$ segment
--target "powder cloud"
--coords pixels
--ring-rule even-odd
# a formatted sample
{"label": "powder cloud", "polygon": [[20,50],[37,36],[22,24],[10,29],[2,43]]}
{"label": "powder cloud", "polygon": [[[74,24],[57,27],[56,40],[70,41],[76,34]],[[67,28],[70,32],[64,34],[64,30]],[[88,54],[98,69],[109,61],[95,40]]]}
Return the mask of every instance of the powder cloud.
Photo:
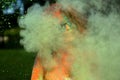
{"label": "powder cloud", "polygon": [[[67,9],[70,7],[72,7],[84,15],[87,15],[87,25],[86,23],[87,30],[84,36],[79,33],[72,35],[76,37],[75,38],[71,43],[73,45],[73,49],[70,50],[70,54],[71,53],[75,59],[75,60],[72,66],[71,74],[73,79],[76,80],[119,80],[120,78],[119,76],[120,72],[120,63],[119,65],[120,57],[120,15],[116,12],[116,8],[113,9],[109,12],[105,11],[107,5],[110,5],[106,2],[108,1],[104,2],[103,0],[90,0],[92,1],[84,0],[72,0],[74,1],[68,0],[58,0],[58,3],[61,4],[63,9]],[[25,29],[23,30],[22,30],[20,34],[23,38],[20,43],[23,44],[25,48],[28,52],[39,52],[39,55],[45,59],[46,60],[48,60],[43,64],[49,66],[53,65],[54,61],[53,61],[51,53],[51,49],[56,50],[60,48],[65,48],[64,36],[63,31],[59,30],[60,24],[59,26],[59,21],[51,16],[44,13],[44,7],[40,7],[38,4],[31,6],[28,11],[24,18],[19,19],[19,23],[21,27]],[[48,61],[51,61],[51,63],[47,65]],[[89,13],[89,15],[87,14],[85,13]]]}

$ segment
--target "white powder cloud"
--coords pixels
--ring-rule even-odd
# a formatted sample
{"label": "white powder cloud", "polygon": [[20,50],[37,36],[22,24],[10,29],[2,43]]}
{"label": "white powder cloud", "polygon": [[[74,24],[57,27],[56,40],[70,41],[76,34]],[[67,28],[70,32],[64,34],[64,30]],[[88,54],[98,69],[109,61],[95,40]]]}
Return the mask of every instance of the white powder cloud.
{"label": "white powder cloud", "polygon": [[[108,3],[103,1],[104,0],[90,0],[92,1],[84,0],[58,0],[58,3],[61,4],[63,9],[67,9],[71,7],[72,7],[84,15],[87,15],[84,13],[88,12],[90,13],[88,18],[87,19],[87,29],[86,33],[84,37],[81,37],[81,34],[74,34],[75,38],[76,39],[71,42],[74,46],[74,48],[70,50],[71,54],[74,56],[75,60],[73,66],[72,64],[72,69],[71,73],[74,80],[118,80],[120,79],[119,74],[120,76],[120,63],[119,65],[120,57],[120,16],[119,14],[115,12],[115,8],[105,15],[102,12],[102,10],[105,10],[105,5],[108,5]],[[50,66],[54,64],[51,64],[54,63],[52,59],[51,50],[56,50],[62,47],[63,49],[65,45],[66,45],[64,41],[64,37],[63,31],[59,30],[60,25],[58,21],[50,15],[46,15],[44,12],[44,8],[39,6],[38,4],[31,6],[24,18],[19,20],[19,23],[22,28],[25,28],[25,30],[22,30],[20,34],[23,38],[20,43],[23,44],[26,50],[30,52],[39,52],[41,57],[42,57],[46,60],[50,61],[52,62],[48,64],[44,61],[44,65]]]}

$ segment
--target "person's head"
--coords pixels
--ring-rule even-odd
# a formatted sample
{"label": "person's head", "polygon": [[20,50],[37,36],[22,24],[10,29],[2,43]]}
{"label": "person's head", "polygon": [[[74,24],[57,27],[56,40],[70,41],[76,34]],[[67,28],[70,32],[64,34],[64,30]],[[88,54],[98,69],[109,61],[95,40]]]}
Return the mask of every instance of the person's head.
{"label": "person's head", "polygon": [[77,30],[81,33],[83,33],[86,29],[86,25],[87,21],[86,17],[72,7],[66,8],[68,9],[63,9],[61,5],[57,3],[53,3],[55,4],[51,4],[46,10],[46,13],[49,14],[50,14],[54,17],[58,19],[60,22],[61,24],[64,20],[64,17],[68,17],[66,18],[69,19],[70,23],[74,24],[75,25]]}

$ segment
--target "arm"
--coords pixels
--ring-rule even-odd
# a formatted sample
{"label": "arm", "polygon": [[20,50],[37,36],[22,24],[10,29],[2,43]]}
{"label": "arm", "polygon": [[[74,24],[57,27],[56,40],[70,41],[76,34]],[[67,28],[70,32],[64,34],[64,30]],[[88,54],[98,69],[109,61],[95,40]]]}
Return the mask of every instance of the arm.
{"label": "arm", "polygon": [[31,80],[39,80],[37,79],[42,80],[43,80],[43,68],[40,61],[40,58],[37,56],[35,60],[35,61],[32,72]]}

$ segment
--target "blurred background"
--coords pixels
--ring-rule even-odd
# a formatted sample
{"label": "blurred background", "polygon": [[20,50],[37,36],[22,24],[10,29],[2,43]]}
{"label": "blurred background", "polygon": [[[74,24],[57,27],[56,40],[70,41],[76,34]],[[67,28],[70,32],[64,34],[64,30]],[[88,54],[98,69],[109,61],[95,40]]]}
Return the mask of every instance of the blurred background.
{"label": "blurred background", "polygon": [[17,22],[18,17],[22,17],[22,15],[26,14],[26,10],[35,3],[39,3],[43,7],[46,2],[47,1],[50,3],[56,2],[54,1],[56,0],[0,0],[0,80],[30,80],[32,69],[34,62],[34,61],[36,54],[34,53],[27,53],[23,48],[23,47],[19,42],[21,37],[19,35],[20,30],[19,26]]}

